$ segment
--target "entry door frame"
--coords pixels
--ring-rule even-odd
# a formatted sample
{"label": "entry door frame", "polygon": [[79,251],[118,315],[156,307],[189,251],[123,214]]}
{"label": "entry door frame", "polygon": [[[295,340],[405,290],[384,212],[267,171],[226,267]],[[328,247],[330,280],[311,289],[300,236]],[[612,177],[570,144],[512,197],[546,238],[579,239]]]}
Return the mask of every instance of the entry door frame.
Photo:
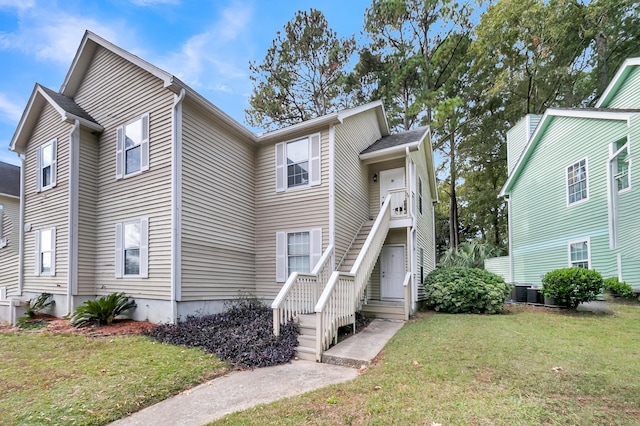
{"label": "entry door frame", "polygon": [[[406,272],[406,244],[385,244],[382,248],[380,254],[380,299],[385,300],[396,301],[404,299],[404,290],[402,286]],[[393,271],[386,271],[386,258],[389,254],[384,250],[387,248],[402,248],[402,255],[399,260],[394,258],[394,261],[400,263],[395,265],[395,266],[400,268],[396,271],[397,275],[393,275]]]}
{"label": "entry door frame", "polygon": [[[406,181],[405,171],[405,167],[382,170],[379,172],[380,180],[380,207],[383,203],[389,190],[399,188],[405,188],[406,186],[405,179]],[[396,180],[401,177],[400,183]]]}

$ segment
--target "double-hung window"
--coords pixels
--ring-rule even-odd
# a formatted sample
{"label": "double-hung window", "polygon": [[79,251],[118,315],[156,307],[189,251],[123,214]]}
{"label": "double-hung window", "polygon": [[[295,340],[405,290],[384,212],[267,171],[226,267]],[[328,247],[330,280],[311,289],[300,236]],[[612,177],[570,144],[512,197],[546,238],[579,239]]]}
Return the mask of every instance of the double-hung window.
{"label": "double-hung window", "polygon": [[588,163],[586,158],[567,166],[567,205],[571,205],[588,199]]}
{"label": "double-hung window", "polygon": [[569,259],[569,266],[571,267],[590,268],[590,241],[587,239],[583,240],[577,241],[572,241],[568,243]]}
{"label": "double-hung window", "polygon": [[276,233],[276,274],[277,282],[285,282],[288,276],[293,272],[304,273],[310,273],[322,255],[322,229],[317,229],[293,231]]}
{"label": "double-hung window", "polygon": [[35,233],[35,275],[40,276],[55,276],[55,256],[56,228],[54,227],[37,230]]}
{"label": "double-hung window", "polygon": [[36,181],[37,191],[40,192],[56,186],[57,166],[57,140],[54,139],[38,148],[36,152],[36,164],[37,162],[36,171]]}
{"label": "double-hung window", "polygon": [[614,187],[619,193],[630,188],[630,165],[629,144],[627,138],[614,142],[611,147],[612,154],[610,159],[611,175],[615,183]]}
{"label": "double-hung window", "polygon": [[143,218],[116,224],[116,241],[115,260],[116,278],[125,278],[129,277],[148,278],[148,218]]}
{"label": "double-hung window", "polygon": [[277,143],[275,147],[276,165],[276,191],[278,192],[293,188],[313,186],[321,184],[321,175],[320,156],[321,152],[320,143],[320,134],[315,134],[304,138],[288,142]]}
{"label": "double-hung window", "polygon": [[116,157],[116,178],[118,179],[136,174],[149,169],[149,114],[145,114],[117,128]]}

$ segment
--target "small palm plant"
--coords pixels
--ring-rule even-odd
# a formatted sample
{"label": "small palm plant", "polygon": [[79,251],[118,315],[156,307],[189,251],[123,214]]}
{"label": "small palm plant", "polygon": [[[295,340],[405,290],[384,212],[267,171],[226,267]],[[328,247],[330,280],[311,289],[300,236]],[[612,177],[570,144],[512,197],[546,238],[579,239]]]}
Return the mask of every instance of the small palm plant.
{"label": "small palm plant", "polygon": [[111,324],[115,317],[130,309],[134,308],[137,306],[134,300],[131,300],[122,292],[103,296],[95,300],[86,301],[80,306],[76,310],[71,319],[70,324],[75,327],[81,327],[93,324],[98,325]]}
{"label": "small palm plant", "polygon": [[34,318],[36,313],[50,306],[55,305],[55,300],[53,300],[53,295],[49,293],[41,293],[38,297],[30,299],[26,304],[25,311],[25,315],[29,318]]}

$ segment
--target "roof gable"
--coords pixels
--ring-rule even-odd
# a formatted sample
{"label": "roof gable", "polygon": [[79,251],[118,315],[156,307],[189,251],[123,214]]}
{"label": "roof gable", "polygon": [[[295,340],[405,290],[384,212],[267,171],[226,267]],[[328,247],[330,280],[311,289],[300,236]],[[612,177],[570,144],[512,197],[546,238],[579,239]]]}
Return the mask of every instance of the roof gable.
{"label": "roof gable", "polygon": [[626,81],[634,69],[640,66],[640,58],[627,58],[624,62],[601,96],[596,105],[597,108],[608,107],[615,99]]}
{"label": "roof gable", "polygon": [[36,83],[10,144],[10,150],[23,154],[34,127],[39,117],[43,107],[46,103],[50,104],[60,116],[62,121],[66,121],[70,123],[77,121],[82,125],[96,131],[102,131],[103,127],[70,98]]}
{"label": "roof gable", "polygon": [[599,108],[591,109],[587,108],[567,109],[550,109],[546,110],[539,123],[517,162],[512,172],[508,177],[499,195],[504,196],[509,193],[522,172],[528,160],[546,131],[556,117],[566,117],[590,119],[613,120],[620,120],[629,121],[632,115],[640,113],[640,110],[628,110],[606,109]]}

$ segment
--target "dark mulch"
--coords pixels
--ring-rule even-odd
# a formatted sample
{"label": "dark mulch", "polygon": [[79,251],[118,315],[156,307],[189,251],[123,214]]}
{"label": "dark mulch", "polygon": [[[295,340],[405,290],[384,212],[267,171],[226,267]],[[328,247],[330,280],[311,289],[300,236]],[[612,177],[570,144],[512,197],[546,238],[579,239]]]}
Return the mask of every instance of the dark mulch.
{"label": "dark mulch", "polygon": [[273,314],[271,309],[256,299],[240,299],[231,303],[225,312],[213,315],[192,316],[177,324],[159,325],[144,333],[160,342],[191,347],[199,347],[241,368],[262,367],[285,363],[292,359],[297,345],[298,325],[292,321],[282,327],[280,336],[276,337],[273,333]]}

